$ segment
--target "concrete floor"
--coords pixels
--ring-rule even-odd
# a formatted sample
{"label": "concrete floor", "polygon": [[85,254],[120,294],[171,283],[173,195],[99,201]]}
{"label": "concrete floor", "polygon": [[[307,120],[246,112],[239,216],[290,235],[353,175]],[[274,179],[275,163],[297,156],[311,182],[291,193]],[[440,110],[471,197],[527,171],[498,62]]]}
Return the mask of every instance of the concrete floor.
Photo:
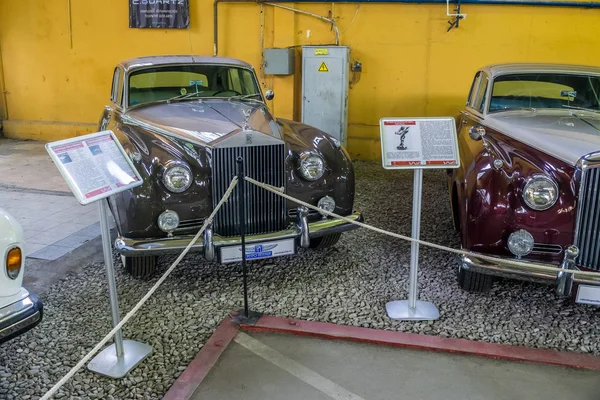
{"label": "concrete floor", "polygon": [[[514,362],[477,357],[351,342],[320,339],[282,334],[251,333],[239,332],[235,340],[228,347],[193,395],[193,399],[227,400],[231,399],[260,400],[350,399],[359,400],[422,399],[459,400],[478,399],[494,400],[559,399],[596,400],[600,391],[600,374],[595,371],[580,370],[529,363]],[[248,343],[253,343],[253,350],[248,349]]]}
{"label": "concrete floor", "polygon": [[[87,242],[99,236],[99,214],[96,204],[83,206],[78,203],[46,151],[44,142],[4,139],[0,138],[0,206],[7,211],[20,222],[25,234],[25,254],[29,259],[53,261],[71,252]],[[111,219],[111,226],[115,225]]]}

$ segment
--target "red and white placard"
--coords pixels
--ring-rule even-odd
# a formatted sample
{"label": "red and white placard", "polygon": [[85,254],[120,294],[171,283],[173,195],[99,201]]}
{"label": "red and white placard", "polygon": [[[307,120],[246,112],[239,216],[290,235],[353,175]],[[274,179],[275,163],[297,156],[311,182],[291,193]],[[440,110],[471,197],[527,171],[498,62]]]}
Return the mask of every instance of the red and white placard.
{"label": "red and white placard", "polygon": [[108,130],[46,144],[46,149],[76,198],[83,205],[88,204],[143,184],[142,178],[116,137],[113,132]]}
{"label": "red and white placard", "polygon": [[458,168],[460,164],[455,122],[453,117],[419,117],[417,118],[381,118],[380,123],[380,128],[382,152],[382,165],[386,169],[443,168]]}

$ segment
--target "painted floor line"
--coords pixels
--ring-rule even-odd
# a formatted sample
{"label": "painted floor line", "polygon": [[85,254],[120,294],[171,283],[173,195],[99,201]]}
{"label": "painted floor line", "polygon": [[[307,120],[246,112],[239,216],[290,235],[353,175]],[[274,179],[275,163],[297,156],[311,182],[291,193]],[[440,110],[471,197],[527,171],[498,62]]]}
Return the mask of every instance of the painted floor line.
{"label": "painted floor line", "polygon": [[257,355],[296,377],[332,398],[338,400],[364,400],[362,397],[350,392],[341,386],[300,364],[250,336],[242,332],[238,332],[237,336],[234,339],[235,342]]}

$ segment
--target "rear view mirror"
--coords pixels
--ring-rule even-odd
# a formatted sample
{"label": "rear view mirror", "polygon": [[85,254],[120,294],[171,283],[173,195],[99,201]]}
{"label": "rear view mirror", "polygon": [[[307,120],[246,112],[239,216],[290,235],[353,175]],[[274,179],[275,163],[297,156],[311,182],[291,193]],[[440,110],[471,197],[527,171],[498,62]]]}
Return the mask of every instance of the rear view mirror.
{"label": "rear view mirror", "polygon": [[268,100],[272,100],[274,98],[274,94],[273,90],[269,90],[271,89],[267,90],[265,94],[265,98]]}

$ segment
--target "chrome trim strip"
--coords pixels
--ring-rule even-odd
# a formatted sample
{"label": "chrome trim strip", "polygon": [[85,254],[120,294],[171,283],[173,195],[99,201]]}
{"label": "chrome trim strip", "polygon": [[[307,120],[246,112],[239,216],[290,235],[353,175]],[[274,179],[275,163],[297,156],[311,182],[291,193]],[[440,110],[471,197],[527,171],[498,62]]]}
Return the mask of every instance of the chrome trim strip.
{"label": "chrome trim strip", "polygon": [[25,298],[0,309],[0,325],[11,319],[15,318],[22,314],[26,313],[34,307],[34,303],[30,297]]}
{"label": "chrome trim strip", "polygon": [[26,328],[32,325],[37,323],[41,318],[41,313],[38,311],[33,314],[21,320],[19,320],[13,324],[4,328],[4,329],[0,330],[0,340],[21,331]]}
{"label": "chrome trim strip", "polygon": [[[560,269],[558,265],[548,264],[542,264],[538,262],[532,262],[532,264],[555,268],[557,272],[541,271],[533,268],[528,268],[524,266],[519,266],[493,263],[474,257],[461,256],[461,263],[460,267],[477,272],[485,274],[509,278],[544,283],[552,283],[556,282]],[[587,276],[583,277],[579,277],[575,274],[574,282],[576,283],[600,286],[600,271],[597,276],[591,277]],[[524,259],[518,261],[528,263]]]}
{"label": "chrome trim strip", "polygon": [[[134,256],[157,255],[167,254],[177,252],[182,250],[188,246],[194,235],[187,235],[168,238],[144,239],[139,240],[119,237],[115,240],[115,247],[118,252],[125,256]],[[336,233],[345,232],[359,228],[358,226],[339,219],[327,219],[308,223],[309,235],[310,238],[320,237]],[[281,231],[255,235],[246,235],[246,244],[258,243],[266,241],[301,237],[302,232],[296,225]],[[239,236],[233,237],[225,237],[214,235],[213,243],[216,250],[220,247],[240,244],[241,240]],[[361,222],[363,221],[363,215],[359,212],[355,212],[347,216],[350,220]],[[204,245],[199,241],[190,248],[190,252],[204,252]]]}

